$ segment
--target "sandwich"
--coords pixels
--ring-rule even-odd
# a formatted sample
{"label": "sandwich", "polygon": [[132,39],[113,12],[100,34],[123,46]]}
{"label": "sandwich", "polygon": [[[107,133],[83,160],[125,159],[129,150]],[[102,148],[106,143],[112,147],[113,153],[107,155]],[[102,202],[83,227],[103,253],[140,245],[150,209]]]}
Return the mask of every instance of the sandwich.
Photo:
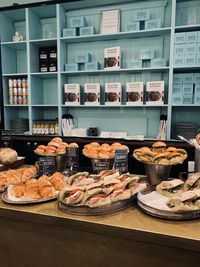
{"label": "sandwich", "polygon": [[85,197],[84,202],[84,204],[92,208],[93,207],[97,207],[109,205],[111,204],[111,201],[110,196],[109,196],[103,192],[101,188],[97,189],[89,190],[93,192],[89,192],[84,193],[87,194],[87,197]]}
{"label": "sandwich", "polygon": [[178,164],[183,162],[185,158],[185,156],[184,156],[178,152],[176,150],[175,152],[169,153],[167,157],[168,158],[171,165]]}
{"label": "sandwich", "polygon": [[174,194],[179,193],[183,191],[183,187],[184,183],[182,180],[178,179],[173,179],[175,180],[168,181],[164,181],[160,183],[160,184],[156,186],[156,191],[160,194],[170,197],[174,196]]}
{"label": "sandwich", "polygon": [[132,196],[143,190],[147,187],[147,183],[144,181],[142,181],[133,185],[129,188],[131,193],[131,197]]}
{"label": "sandwich", "polygon": [[184,185],[184,191],[186,191],[194,189],[199,189],[200,187],[200,172],[198,172],[194,174],[189,177],[186,181]]}
{"label": "sandwich", "polygon": [[129,189],[124,190],[122,189],[118,189],[114,190],[110,196],[112,204],[114,202],[123,200],[128,199],[131,197],[131,190]]}
{"label": "sandwich", "polygon": [[167,206],[174,211],[186,211],[195,210],[200,208],[200,190],[194,190],[190,191],[184,192],[172,198],[167,202]]}
{"label": "sandwich", "polygon": [[166,151],[166,146],[167,146],[165,142],[161,141],[156,141],[158,142],[153,143],[152,148],[153,151],[157,153],[161,153]]}
{"label": "sandwich", "polygon": [[187,153],[186,150],[179,148],[177,148],[176,151],[177,153],[181,154],[181,155],[183,158],[184,161],[187,157]]}
{"label": "sandwich", "polygon": [[89,172],[79,172],[75,174],[68,177],[67,176],[67,181],[69,185],[72,185],[75,181],[76,179],[78,181],[89,176]]}
{"label": "sandwich", "polygon": [[152,162],[153,159],[155,155],[155,153],[151,151],[151,149],[147,147],[143,147],[139,149],[135,149],[133,153],[133,156],[140,161],[145,162]]}
{"label": "sandwich", "polygon": [[105,194],[109,194],[115,190],[115,185],[116,185],[120,184],[120,180],[116,179],[112,179],[108,180],[105,180],[103,183],[103,191]]}
{"label": "sandwich", "polygon": [[83,193],[82,188],[78,187],[66,187],[62,189],[59,195],[59,198],[67,204],[71,205],[75,205],[80,204],[81,201],[84,195],[84,191]]}
{"label": "sandwich", "polygon": [[158,164],[165,165],[169,165],[170,163],[169,159],[168,158],[166,153],[162,152],[163,153],[158,153],[153,159],[153,163]]}
{"label": "sandwich", "polygon": [[118,170],[108,170],[100,172],[101,178],[103,180],[118,179],[120,175]]}

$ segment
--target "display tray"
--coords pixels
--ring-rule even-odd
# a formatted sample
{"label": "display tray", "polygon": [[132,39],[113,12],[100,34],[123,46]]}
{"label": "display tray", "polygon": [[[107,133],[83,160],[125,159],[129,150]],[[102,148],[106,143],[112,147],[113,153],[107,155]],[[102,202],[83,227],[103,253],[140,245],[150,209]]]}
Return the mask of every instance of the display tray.
{"label": "display tray", "polygon": [[14,169],[19,167],[23,165],[24,165],[25,161],[25,157],[18,157],[16,161],[14,163],[10,164],[4,164],[0,163],[0,171],[4,171],[10,169]]}
{"label": "display tray", "polygon": [[10,199],[8,195],[8,192],[7,191],[2,194],[2,199],[5,203],[19,205],[37,204],[47,202],[54,200],[58,199],[56,197],[48,198],[44,198],[36,200],[23,200],[15,201]]}
{"label": "display tray", "polygon": [[[148,214],[154,217],[170,220],[190,220],[200,218],[200,210],[186,211],[177,211],[165,210],[158,207],[159,208],[153,207],[153,206],[157,205],[155,204],[152,205],[153,201],[151,199],[151,204],[147,204],[143,196],[147,196],[149,194],[153,192],[155,192],[155,186],[149,186],[141,192],[138,193],[137,199],[137,203],[139,207],[143,212]],[[169,198],[167,197],[160,195],[162,200]],[[158,200],[157,198],[154,202],[156,203],[157,202],[158,204]],[[165,209],[164,205],[165,205],[163,202],[162,205]],[[167,209],[167,205],[166,205],[166,209]]]}
{"label": "display tray", "polygon": [[136,199],[136,195],[135,195],[130,198],[129,199],[116,202],[110,205],[98,207],[91,208],[87,206],[81,205],[83,206],[76,206],[68,205],[63,202],[59,200],[58,205],[58,209],[64,212],[74,215],[104,215],[120,211],[129,207],[134,203],[132,202]]}

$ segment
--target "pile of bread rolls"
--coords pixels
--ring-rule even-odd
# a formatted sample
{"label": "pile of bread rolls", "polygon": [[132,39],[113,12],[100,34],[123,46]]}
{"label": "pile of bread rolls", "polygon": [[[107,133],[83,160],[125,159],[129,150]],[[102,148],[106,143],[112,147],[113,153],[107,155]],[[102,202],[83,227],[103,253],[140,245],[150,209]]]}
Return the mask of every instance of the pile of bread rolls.
{"label": "pile of bread rolls", "polygon": [[28,198],[35,200],[41,199],[44,198],[51,198],[56,196],[58,192],[55,191],[59,191],[65,186],[64,181],[64,175],[60,173],[56,172],[52,176],[48,177],[44,175],[39,178],[38,180],[36,179],[32,179],[28,180],[24,183],[20,183],[13,186],[12,190],[10,191],[9,192],[10,197],[21,198],[23,197]]}
{"label": "pile of bread rolls", "polygon": [[62,139],[58,137],[55,137],[49,142],[47,146],[43,145],[39,145],[35,150],[35,153],[39,155],[48,156],[54,155],[65,154],[68,147],[78,147],[78,144],[76,143],[72,143],[68,144],[68,143],[62,141]]}
{"label": "pile of bread rolls", "polygon": [[86,157],[98,159],[99,158],[103,159],[107,159],[114,158],[115,154],[115,150],[118,149],[124,149],[128,151],[129,151],[128,147],[120,143],[116,142],[110,145],[106,143],[105,143],[101,145],[97,142],[91,142],[90,144],[86,144],[83,149],[82,152]]}
{"label": "pile of bread rolls", "polygon": [[133,152],[133,156],[138,160],[145,163],[149,163],[165,165],[173,165],[181,163],[187,158],[187,153],[184,149],[172,147],[167,147],[166,143],[161,141],[154,142],[151,148],[147,147],[142,147],[134,150]]}
{"label": "pile of bread rolls", "polygon": [[18,155],[16,151],[10,148],[1,148],[0,151],[0,162],[4,164],[11,164],[17,161]]}

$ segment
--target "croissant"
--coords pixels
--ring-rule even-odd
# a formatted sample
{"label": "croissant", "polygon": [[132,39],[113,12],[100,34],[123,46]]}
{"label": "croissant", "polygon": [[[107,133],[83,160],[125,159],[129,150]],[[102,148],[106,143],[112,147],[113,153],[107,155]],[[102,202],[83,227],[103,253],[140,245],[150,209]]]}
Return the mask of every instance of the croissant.
{"label": "croissant", "polygon": [[13,174],[7,178],[8,182],[8,185],[15,185],[21,182],[21,181],[20,177],[15,174]]}
{"label": "croissant", "polygon": [[24,196],[32,199],[40,199],[41,197],[40,193],[39,195],[39,190],[35,191],[28,191],[30,192],[25,191]]}
{"label": "croissant", "polygon": [[12,195],[17,198],[20,198],[24,196],[25,190],[25,185],[23,184],[18,184],[14,186],[12,190]]}
{"label": "croissant", "polygon": [[60,191],[64,186],[64,182],[61,178],[57,178],[56,176],[52,177],[51,177],[50,181],[52,185],[53,185],[55,189]]}
{"label": "croissant", "polygon": [[55,196],[55,189],[51,186],[42,186],[44,187],[40,188],[40,191],[39,191],[42,197],[45,198],[50,198]]}
{"label": "croissant", "polygon": [[38,179],[38,182],[39,190],[45,186],[51,186],[51,184],[48,180],[48,177],[44,175],[42,176]]}
{"label": "croissant", "polygon": [[8,177],[6,175],[2,175],[0,178],[0,186],[4,186],[3,187],[8,185]]}
{"label": "croissant", "polygon": [[59,172],[55,172],[51,177],[51,178],[55,178],[53,177],[64,179],[65,176],[61,173]]}
{"label": "croissant", "polygon": [[25,168],[21,178],[22,182],[25,182],[29,179],[35,176],[36,172],[36,167],[31,167],[29,168]]}

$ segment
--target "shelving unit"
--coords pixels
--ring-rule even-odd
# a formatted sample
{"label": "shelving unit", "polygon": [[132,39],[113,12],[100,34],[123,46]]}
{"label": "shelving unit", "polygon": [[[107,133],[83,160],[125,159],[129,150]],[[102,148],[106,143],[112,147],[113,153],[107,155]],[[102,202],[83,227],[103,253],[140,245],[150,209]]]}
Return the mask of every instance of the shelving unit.
{"label": "shelving unit", "polygon": [[[172,105],[173,73],[199,72],[200,66],[184,67],[173,67],[174,47],[174,36],[176,32],[193,31],[200,31],[200,20],[197,16],[196,23],[185,20],[184,14],[197,10],[200,14],[200,1],[169,0],[133,1],[129,0],[125,2],[116,0],[107,1],[103,0],[97,1],[87,0],[75,2],[68,2],[59,4],[43,5],[34,7],[20,8],[1,12],[0,19],[1,47],[5,123],[5,127],[10,128],[12,118],[29,118],[29,131],[32,135],[33,121],[38,120],[58,119],[60,132],[61,135],[61,119],[63,114],[69,113],[73,115],[76,127],[84,128],[95,127],[105,131],[127,131],[130,135],[144,134],[146,138],[155,138],[157,133],[161,114],[165,113],[168,115],[167,134],[167,139],[174,138],[172,128],[177,121],[191,120],[200,125],[200,120],[197,115],[200,110],[200,105]],[[106,106],[102,103],[98,106],[64,106],[64,83],[79,83],[83,87],[84,83],[100,82],[102,91],[106,82],[121,82],[124,96],[125,86],[127,82],[143,81],[146,86],[146,81],[165,80],[165,100],[163,105],[151,106],[147,105],[133,106],[126,106],[124,101],[118,106]],[[8,101],[8,80],[10,78],[27,77],[29,85],[29,105],[10,105]],[[133,11],[139,9],[150,9],[151,19],[161,18],[161,28],[136,31],[127,31],[127,25],[130,21]],[[167,59],[167,66],[152,68],[147,60],[143,64],[143,68],[130,69],[128,64],[130,59],[137,59],[140,48],[154,48],[156,52],[156,58],[162,57]],[[84,36],[63,37],[62,32],[68,26],[69,18],[75,16],[85,16],[88,26],[94,26],[97,34]],[[111,34],[100,34],[100,28],[101,12],[105,10],[113,10],[119,8],[121,15],[121,25],[119,33]],[[57,53],[58,59],[57,72],[39,72],[39,47],[57,47]],[[92,61],[100,62],[100,70],[86,71],[83,67],[78,71],[65,71],[63,66],[67,63],[74,63],[74,58],[78,52],[89,52],[92,56]],[[103,70],[103,54],[104,48],[120,46],[122,53],[122,65],[120,70]],[[24,41],[18,42],[13,42],[12,37],[17,30],[24,36]],[[189,118],[192,111],[192,119]]]}

